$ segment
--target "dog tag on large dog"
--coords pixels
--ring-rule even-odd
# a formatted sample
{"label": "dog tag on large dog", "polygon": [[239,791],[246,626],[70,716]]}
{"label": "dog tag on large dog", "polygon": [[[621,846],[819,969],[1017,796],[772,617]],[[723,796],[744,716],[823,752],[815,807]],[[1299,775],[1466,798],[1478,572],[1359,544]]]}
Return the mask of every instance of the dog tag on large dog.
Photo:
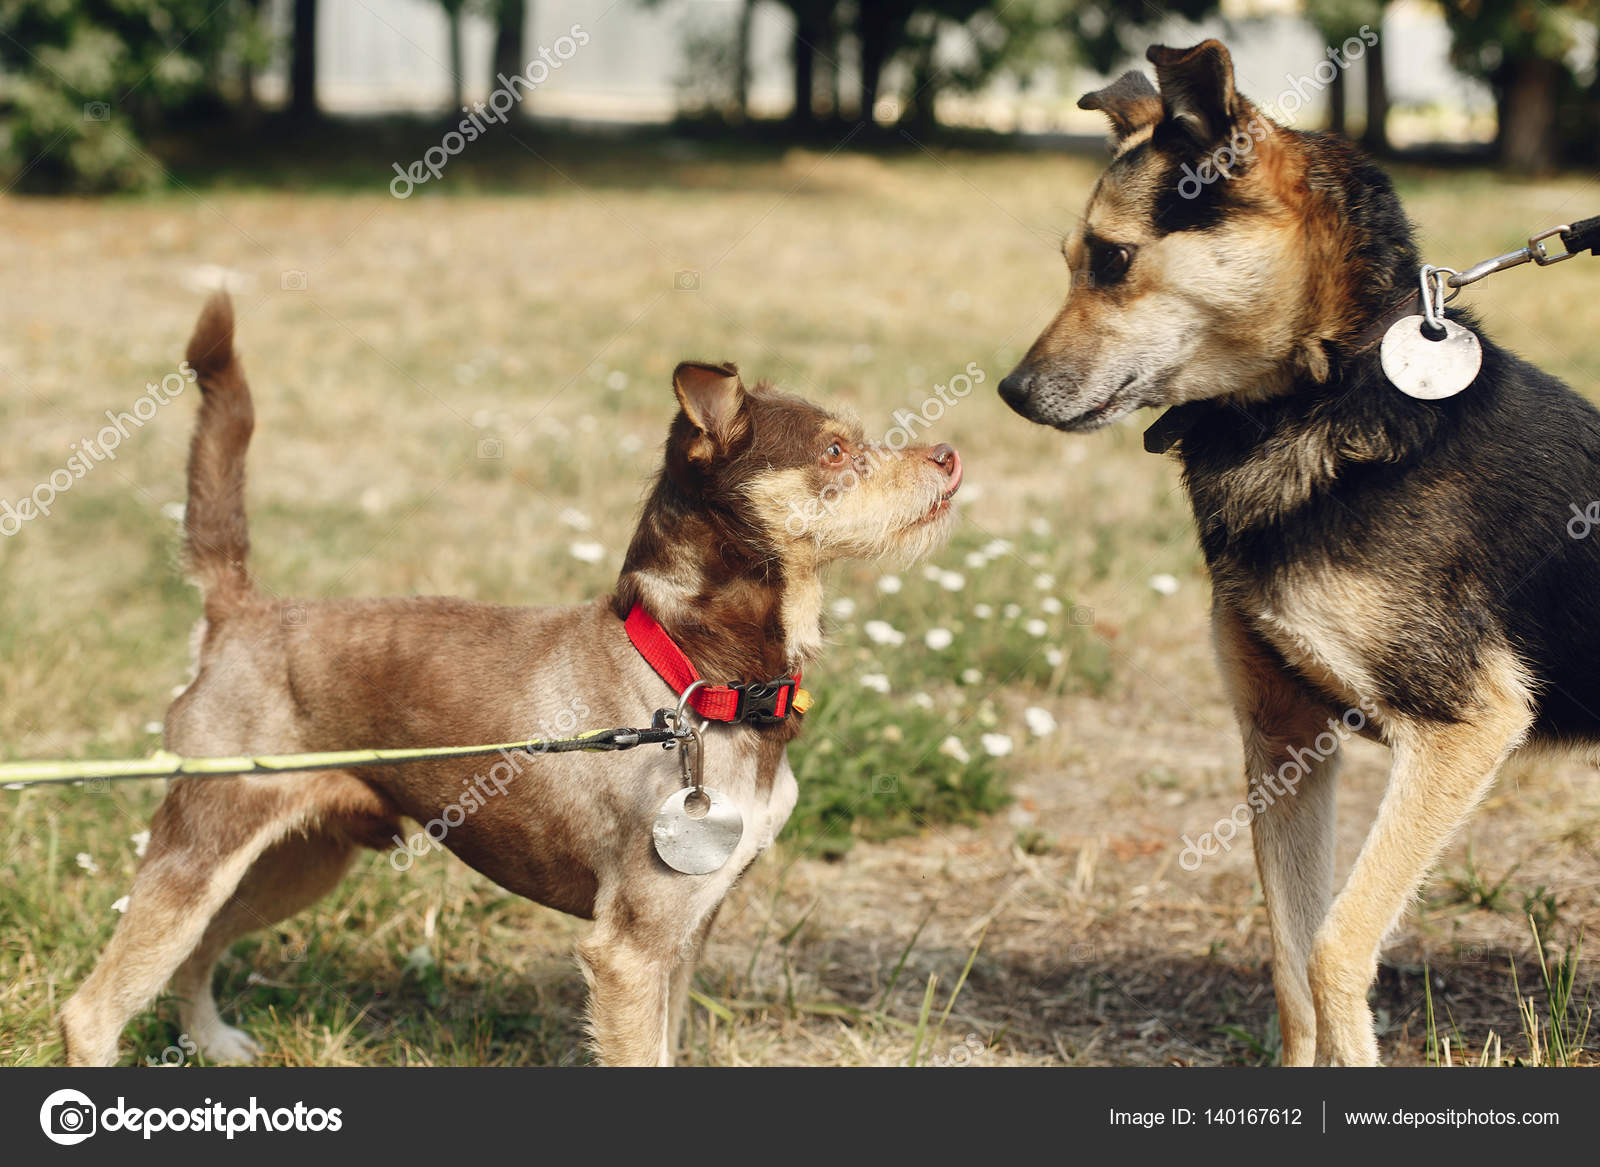
{"label": "dog tag on large dog", "polygon": [[686,874],[706,874],[720,869],[734,853],[742,836],[742,816],[738,808],[720,792],[704,787],[687,787],[674,792],[661,806],[653,827],[654,846],[659,856],[669,867]]}
{"label": "dog tag on large dog", "polygon": [[1445,334],[1441,339],[1431,339],[1423,333],[1424,316],[1414,315],[1402,318],[1387,330],[1381,344],[1381,363],[1387,377],[1398,390],[1414,398],[1426,400],[1442,399],[1459,393],[1473,382],[1481,368],[1482,355],[1480,343],[1472,331],[1448,319],[1443,322]]}

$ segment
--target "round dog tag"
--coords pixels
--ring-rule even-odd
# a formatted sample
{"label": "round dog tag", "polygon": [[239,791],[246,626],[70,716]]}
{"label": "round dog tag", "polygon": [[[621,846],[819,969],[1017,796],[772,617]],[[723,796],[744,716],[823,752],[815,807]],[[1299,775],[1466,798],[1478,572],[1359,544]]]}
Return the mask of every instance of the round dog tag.
{"label": "round dog tag", "polygon": [[1481,366],[1482,356],[1480,342],[1472,331],[1448,319],[1443,322],[1445,335],[1436,341],[1423,334],[1424,316],[1413,315],[1402,318],[1389,328],[1381,342],[1381,363],[1387,377],[1396,388],[1411,397],[1426,400],[1442,399],[1459,393],[1473,382]]}
{"label": "round dog tag", "polygon": [[686,874],[706,874],[720,869],[734,853],[742,835],[742,816],[737,806],[718,791],[702,787],[680,789],[667,798],[658,812],[653,829],[654,846],[659,856],[669,867]]}

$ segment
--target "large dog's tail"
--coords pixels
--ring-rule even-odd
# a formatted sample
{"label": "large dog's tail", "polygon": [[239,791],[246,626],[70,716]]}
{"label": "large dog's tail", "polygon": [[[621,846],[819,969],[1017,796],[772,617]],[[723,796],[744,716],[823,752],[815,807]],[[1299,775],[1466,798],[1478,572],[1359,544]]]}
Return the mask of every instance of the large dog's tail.
{"label": "large dog's tail", "polygon": [[186,359],[197,378],[202,397],[188,462],[188,497],[185,512],[185,569],[202,590],[208,620],[223,615],[251,595],[251,584],[246,565],[250,543],[244,505],[245,457],[254,422],[250,392],[233,347],[233,309],[227,293],[218,291],[205,304],[187,347]]}

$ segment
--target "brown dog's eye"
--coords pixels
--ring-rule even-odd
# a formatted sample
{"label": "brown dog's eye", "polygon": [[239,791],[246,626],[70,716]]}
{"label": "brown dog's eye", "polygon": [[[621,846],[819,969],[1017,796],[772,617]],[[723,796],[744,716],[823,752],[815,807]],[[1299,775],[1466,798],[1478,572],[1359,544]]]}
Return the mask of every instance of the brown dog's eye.
{"label": "brown dog's eye", "polygon": [[1095,285],[1102,286],[1116,283],[1124,277],[1131,263],[1132,251],[1128,246],[1096,241],[1091,245],[1089,254],[1091,282]]}
{"label": "brown dog's eye", "polygon": [[837,467],[843,465],[847,459],[847,454],[840,442],[834,441],[827,446],[823,455],[824,464],[831,467]]}

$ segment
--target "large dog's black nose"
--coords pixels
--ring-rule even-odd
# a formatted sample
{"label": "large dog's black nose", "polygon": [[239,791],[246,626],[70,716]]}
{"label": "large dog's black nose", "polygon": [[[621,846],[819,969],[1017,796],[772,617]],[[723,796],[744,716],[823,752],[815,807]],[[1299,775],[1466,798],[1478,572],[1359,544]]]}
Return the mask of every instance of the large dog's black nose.
{"label": "large dog's black nose", "polygon": [[1011,373],[999,383],[998,391],[1003,401],[1014,409],[1018,409],[1028,398],[1031,378],[1019,370]]}

